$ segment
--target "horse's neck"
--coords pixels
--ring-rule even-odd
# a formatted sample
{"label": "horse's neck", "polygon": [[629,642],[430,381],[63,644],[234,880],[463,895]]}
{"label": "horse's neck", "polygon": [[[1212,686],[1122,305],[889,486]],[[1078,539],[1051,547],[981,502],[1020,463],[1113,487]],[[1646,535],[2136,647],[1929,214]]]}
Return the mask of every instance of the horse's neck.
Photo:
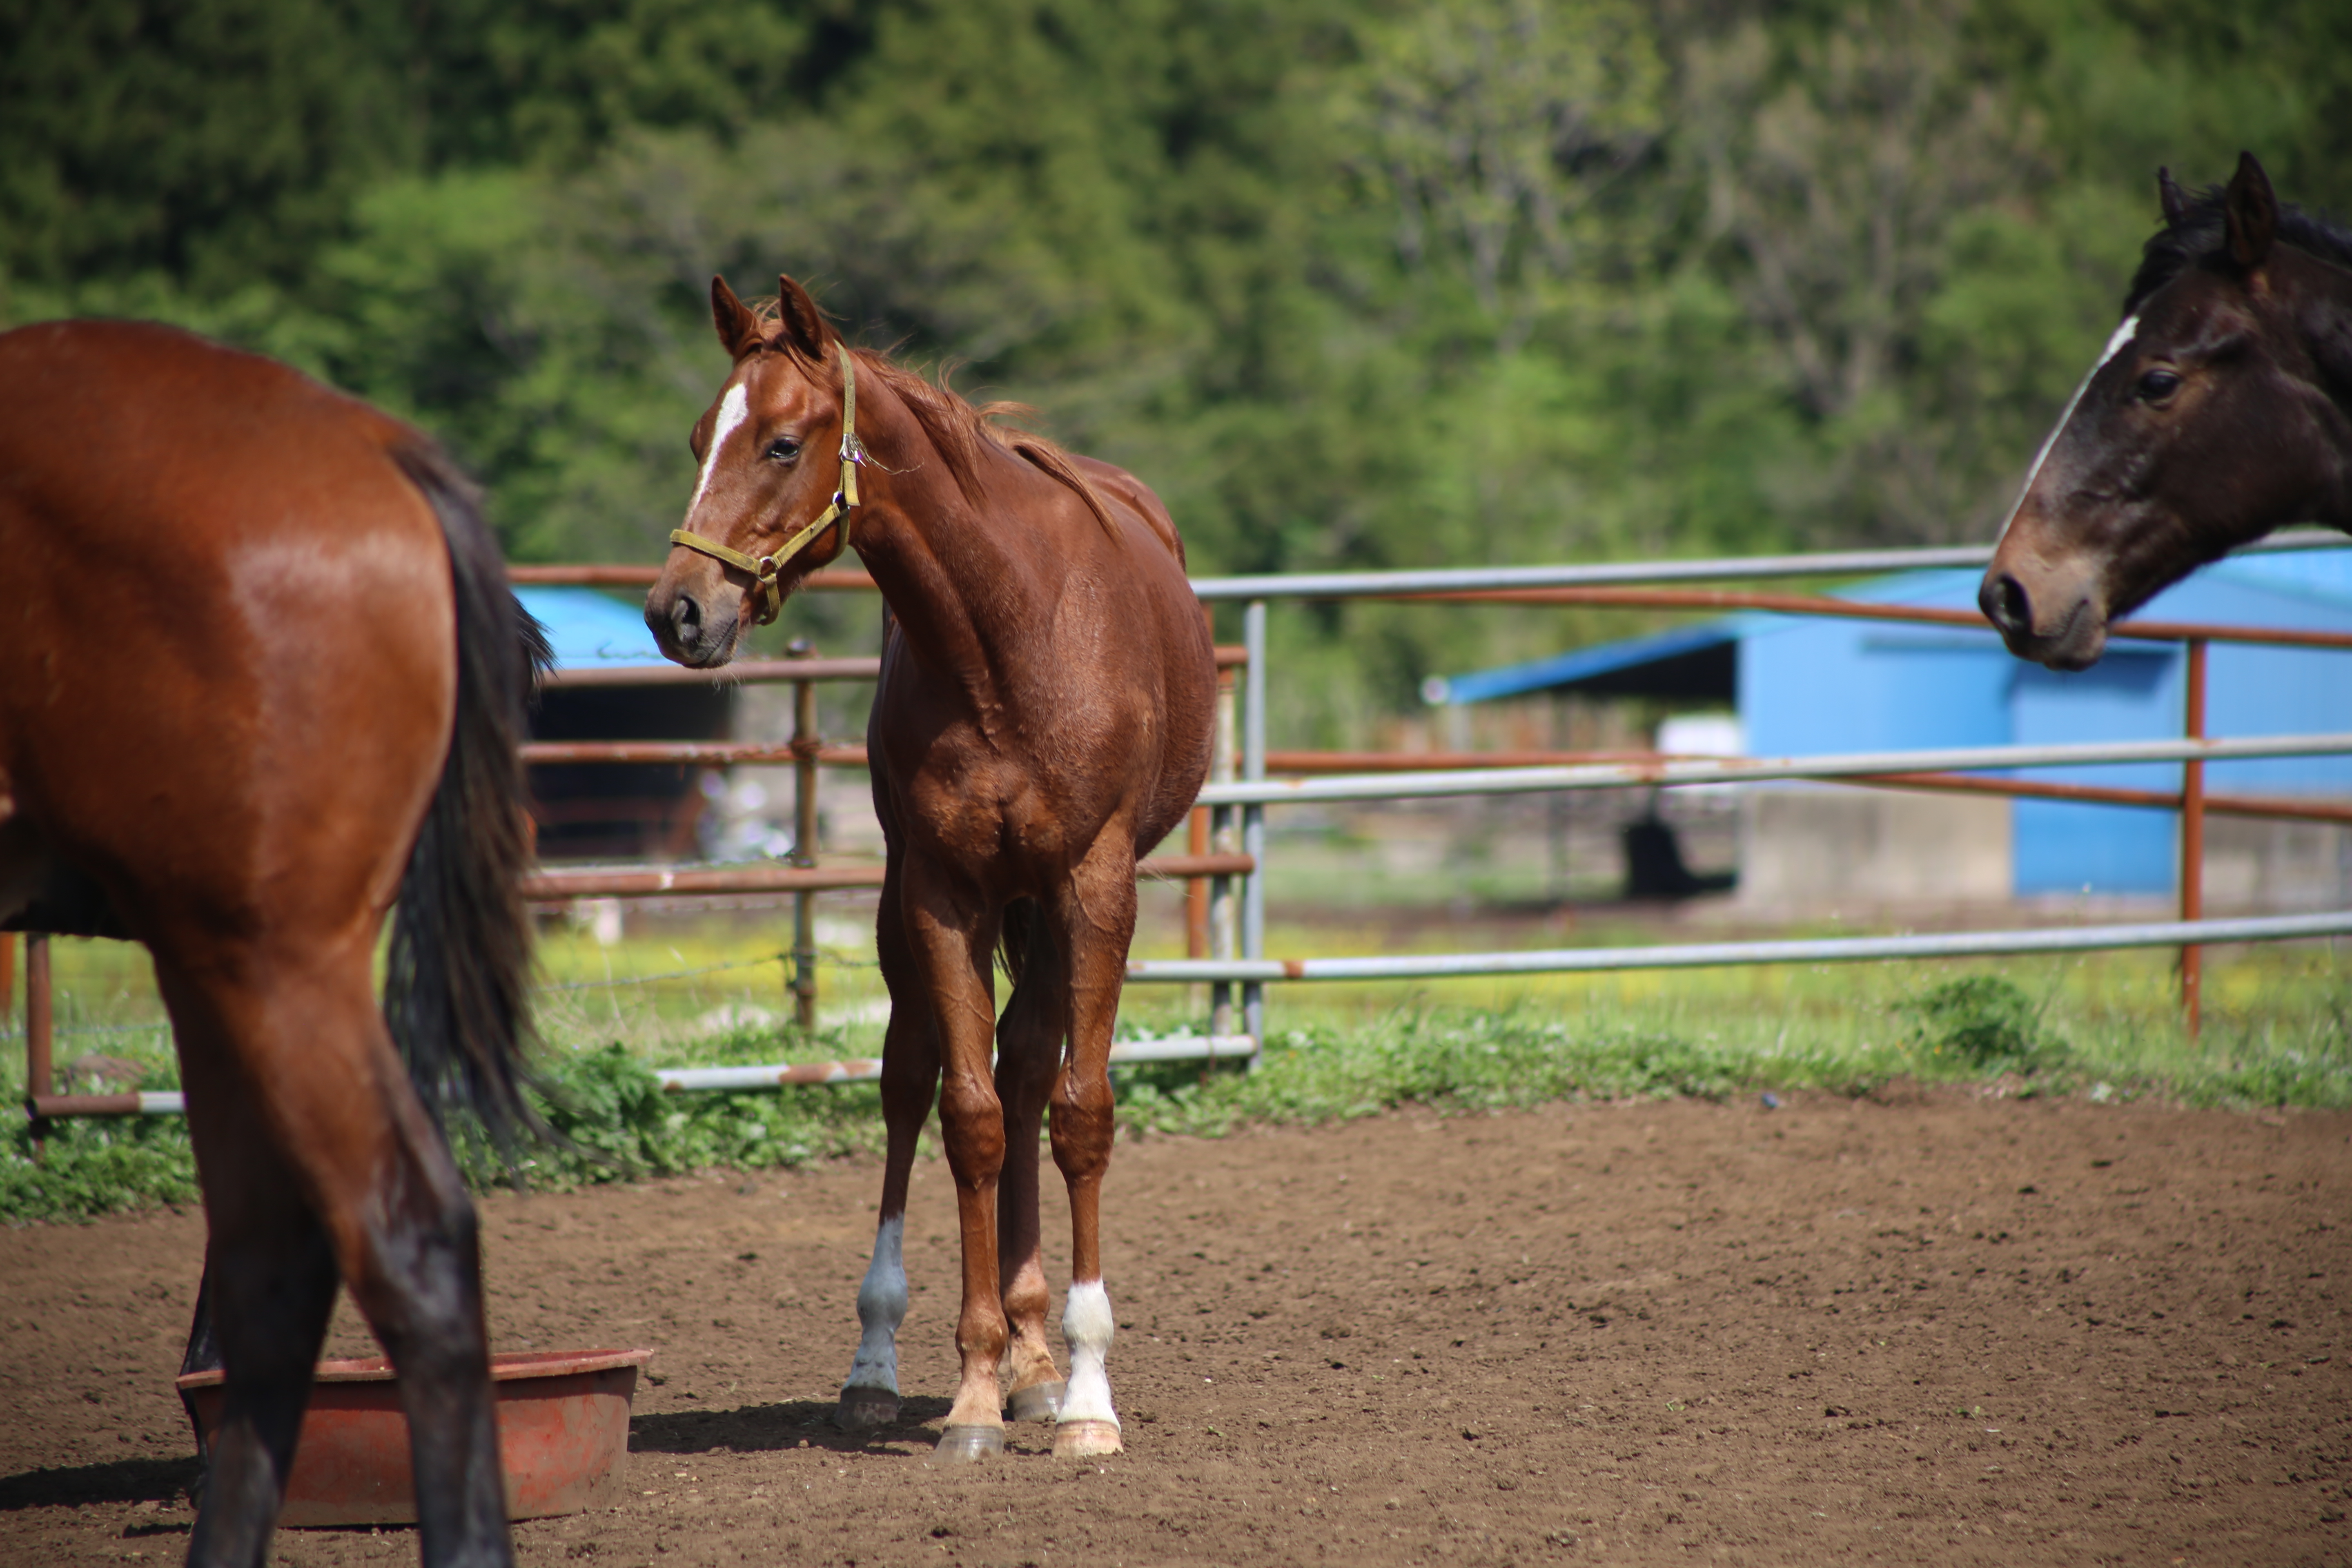
{"label": "horse's neck", "polygon": [[2352,268],[2320,258],[2296,254],[2302,263],[2291,277],[2295,298],[2289,306],[2294,330],[2316,369],[2319,387],[2337,412],[2331,433],[2335,438],[2335,483],[2318,499],[2321,515],[2309,519],[2352,533]]}
{"label": "horse's neck", "polygon": [[867,443],[886,472],[869,483],[852,542],[887,601],[908,648],[927,672],[953,680],[983,720],[1002,707],[1006,675],[1022,664],[1013,648],[1034,648],[1040,627],[1052,624],[1063,569],[1023,511],[1035,504],[1024,492],[1042,479],[1016,458],[990,448],[980,458],[985,483],[1004,493],[999,505],[970,500],[911,416],[897,409],[885,439]]}

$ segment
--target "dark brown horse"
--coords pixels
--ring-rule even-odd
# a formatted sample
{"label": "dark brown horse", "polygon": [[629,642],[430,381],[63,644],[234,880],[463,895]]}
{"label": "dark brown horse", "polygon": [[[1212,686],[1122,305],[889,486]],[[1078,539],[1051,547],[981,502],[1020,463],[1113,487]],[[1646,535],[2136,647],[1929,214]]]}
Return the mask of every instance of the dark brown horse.
{"label": "dark brown horse", "polygon": [[2244,153],[2228,187],[2191,198],[2158,173],[2165,226],[2149,242],[2124,307],[2124,320],[2038,458],[1983,581],[1979,603],[2015,654],[2063,670],[2086,668],[2103,653],[2108,626],[2194,569],[2289,521],[2316,521],[2352,531],[2352,235],[2278,204],[2257,161]]}
{"label": "dark brown horse", "polygon": [[[1212,647],[1172,524],[1152,493],[1131,475],[998,427],[958,396],[840,340],[799,285],[785,278],[773,311],[756,314],[715,279],[713,318],[735,366],[691,438],[702,474],[646,616],[668,656],[695,668],[726,663],[746,626],[767,617],[804,574],[855,545],[892,612],[867,739],[874,793],[888,850],[877,939],[891,1001],[882,1084],[889,1145],[876,1252],[857,1303],[865,1333],[841,1398],[845,1426],[882,1425],[898,1413],[895,1333],[908,1300],[900,1249],[909,1166],[935,1091],[958,1194],[962,1246],[960,1387],[938,1450],[952,1459],[1001,1448],[1007,1396],[1015,1418],[1057,1415],[1057,1455],[1114,1452],[1120,1435],[1103,1364],[1115,1325],[1101,1274],[1097,1200],[1115,1131],[1107,1062],[1135,916],[1136,859],[1181,820],[1205,776],[1215,683]],[[1065,1391],[1044,1334],[1048,1306],[1038,1215],[1039,1120],[1050,1101],[1052,1152],[1067,1184],[1073,1224],[1073,1279],[1062,1321],[1071,1360]],[[992,954],[1001,945],[1014,987],[1001,1023],[995,1013]]]}
{"label": "dark brown horse", "polygon": [[[207,1295],[227,1389],[189,1561],[238,1566],[263,1562],[340,1277],[398,1367],[408,1407],[424,1559],[437,1565],[509,1563],[471,1201],[413,1081],[512,1121],[529,933],[518,888],[530,854],[517,751],[529,658],[499,553],[465,483],[416,432],[277,364],[155,325],[65,321],[0,335],[0,922],[16,929],[129,937],[148,945],[173,1028],[208,1222]],[[384,1008],[374,995],[371,958],[395,894],[399,902]]]}

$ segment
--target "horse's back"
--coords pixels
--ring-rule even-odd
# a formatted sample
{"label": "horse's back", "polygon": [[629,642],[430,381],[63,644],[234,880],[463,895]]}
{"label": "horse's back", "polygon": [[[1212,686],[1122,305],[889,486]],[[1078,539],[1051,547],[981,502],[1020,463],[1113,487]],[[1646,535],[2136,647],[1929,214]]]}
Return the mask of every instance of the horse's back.
{"label": "horse's back", "polygon": [[[357,877],[374,908],[390,900],[413,825],[431,792],[453,710],[456,658],[448,557],[435,514],[394,461],[406,427],[279,364],[166,328],[127,322],[58,322],[0,334],[0,561],[8,562],[8,626],[0,645],[0,856],[8,826],[121,892],[135,883],[146,906],[181,895],[200,905],[244,907],[266,886],[321,885],[320,906],[350,907]],[[353,838],[387,830],[393,841],[355,856]],[[315,809],[331,773],[335,812]]]}

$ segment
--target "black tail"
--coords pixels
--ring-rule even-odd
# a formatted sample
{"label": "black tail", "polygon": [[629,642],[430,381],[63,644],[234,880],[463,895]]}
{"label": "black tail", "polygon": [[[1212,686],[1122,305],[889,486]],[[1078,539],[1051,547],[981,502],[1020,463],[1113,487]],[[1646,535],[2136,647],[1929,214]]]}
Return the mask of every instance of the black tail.
{"label": "black tail", "polygon": [[390,950],[384,1000],[385,1016],[421,1095],[436,1114],[450,1105],[471,1110],[501,1143],[517,1131],[543,1130],[525,1096],[531,934],[520,888],[533,858],[527,786],[519,752],[536,676],[551,659],[542,632],[511,595],[500,552],[482,515],[478,493],[439,450],[421,441],[395,450],[392,457],[426,499],[441,522],[449,552],[456,605],[458,674],[455,721],[443,776],[425,818],[402,885]]}
{"label": "black tail", "polygon": [[1010,901],[1003,910],[996,955],[1012,985],[1018,987],[1034,943],[1052,941],[1040,907],[1034,899],[1022,898]]}

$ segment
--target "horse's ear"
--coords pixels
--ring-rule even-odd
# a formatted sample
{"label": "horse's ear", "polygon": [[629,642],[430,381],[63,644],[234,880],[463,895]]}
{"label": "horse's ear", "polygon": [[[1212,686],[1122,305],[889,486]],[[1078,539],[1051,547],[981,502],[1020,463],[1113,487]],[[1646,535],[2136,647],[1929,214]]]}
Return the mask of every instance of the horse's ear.
{"label": "horse's ear", "polygon": [[779,316],[787,336],[803,355],[822,362],[834,337],[831,327],[810,295],[792,277],[780,275],[778,298]]}
{"label": "horse's ear", "polygon": [[2188,215],[2189,203],[2185,194],[2172,178],[2168,167],[2160,167],[2157,175],[2162,213],[2168,227],[2179,227]]}
{"label": "horse's ear", "polygon": [[2226,191],[2225,210],[2228,246],[2232,258],[2241,267],[2250,270],[2263,266],[2275,237],[2277,208],[2275,197],[2265,173],[2251,153],[2242,152],[2240,163]]}
{"label": "horse's ear", "polygon": [[719,340],[733,359],[740,359],[761,342],[763,335],[756,315],[732,290],[722,277],[714,275],[711,284],[710,298],[714,323]]}

